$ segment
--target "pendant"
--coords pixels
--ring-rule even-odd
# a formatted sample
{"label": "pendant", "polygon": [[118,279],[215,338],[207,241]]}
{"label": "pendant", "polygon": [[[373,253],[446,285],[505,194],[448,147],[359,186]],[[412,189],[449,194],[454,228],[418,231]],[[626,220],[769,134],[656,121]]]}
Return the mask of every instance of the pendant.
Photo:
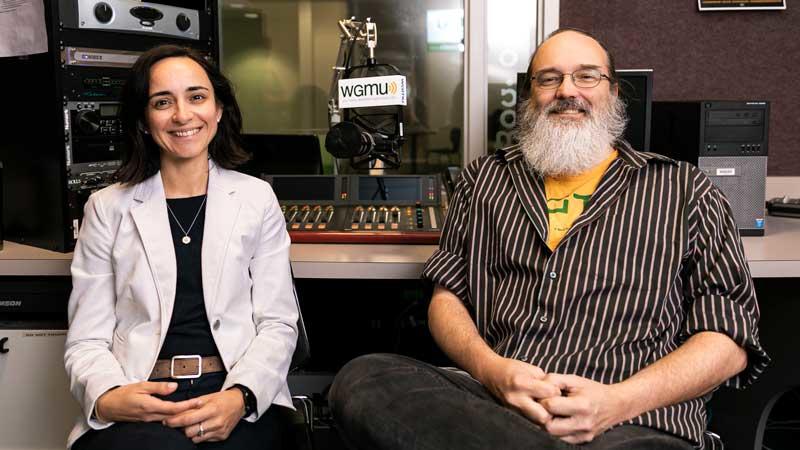
{"label": "pendant", "polygon": [[184,236],[181,240],[183,244],[189,244],[191,242],[191,238],[187,235],[188,236]]}

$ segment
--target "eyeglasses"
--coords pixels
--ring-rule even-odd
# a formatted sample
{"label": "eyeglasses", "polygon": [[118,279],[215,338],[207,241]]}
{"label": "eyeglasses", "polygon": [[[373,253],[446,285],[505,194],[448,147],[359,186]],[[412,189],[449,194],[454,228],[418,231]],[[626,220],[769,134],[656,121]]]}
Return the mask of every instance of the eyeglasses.
{"label": "eyeglasses", "polygon": [[561,73],[557,71],[545,71],[535,73],[532,79],[536,86],[542,89],[556,89],[561,85],[566,75],[570,76],[574,85],[580,88],[595,88],[604,79],[611,81],[610,77],[602,73],[596,69],[582,69],[569,73]]}

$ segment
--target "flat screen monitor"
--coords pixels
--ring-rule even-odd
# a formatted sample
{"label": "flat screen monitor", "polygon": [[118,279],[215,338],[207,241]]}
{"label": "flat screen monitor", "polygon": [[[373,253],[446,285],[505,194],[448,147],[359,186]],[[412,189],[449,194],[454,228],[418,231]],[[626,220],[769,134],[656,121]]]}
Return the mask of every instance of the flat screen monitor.
{"label": "flat screen monitor", "polygon": [[381,177],[359,176],[358,200],[363,201],[417,201],[421,199],[420,185],[420,181],[418,177]]}
{"label": "flat screen monitor", "polygon": [[335,196],[335,177],[331,176],[326,176],[306,177],[299,176],[295,177],[276,177],[272,179],[271,185],[277,198],[282,201],[314,200],[325,201],[333,201]]}
{"label": "flat screen monitor", "polygon": [[650,147],[651,114],[652,102],[653,71],[649,68],[640,70],[617,70],[616,74],[619,81],[620,95],[626,104],[626,110],[629,120],[623,137],[637,151],[649,151]]}
{"label": "flat screen monitor", "polygon": [[285,135],[263,134],[243,134],[242,137],[244,150],[251,155],[251,160],[239,167],[238,170],[253,176],[262,178],[267,175],[289,175],[322,174],[322,163],[319,140],[316,135]]}

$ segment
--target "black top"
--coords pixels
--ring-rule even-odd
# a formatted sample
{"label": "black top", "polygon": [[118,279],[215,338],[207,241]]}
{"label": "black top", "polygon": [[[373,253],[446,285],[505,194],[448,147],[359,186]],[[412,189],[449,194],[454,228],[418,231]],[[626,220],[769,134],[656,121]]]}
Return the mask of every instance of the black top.
{"label": "black top", "polygon": [[[167,199],[167,203],[175,218],[168,210],[168,215],[174,244],[177,268],[177,277],[176,292],[173,311],[166,337],[158,358],[168,359],[176,355],[185,355],[218,356],[219,354],[212,336],[204,302],[201,266],[201,257],[205,212],[205,195],[195,197],[172,199]],[[187,245],[182,242],[184,234],[175,220],[176,216],[184,230],[188,230],[191,242]],[[196,214],[197,219],[193,227],[189,228]]]}
{"label": "black top", "polygon": [[[462,172],[445,220],[438,249],[424,267],[423,277],[454,292],[471,312],[479,332],[497,354],[535,364],[545,372],[574,374],[608,384],[622,381],[675,350],[692,335],[705,330],[724,333],[749,352],[748,368],[725,383],[738,388],[752,383],[770,361],[759,342],[757,324],[760,313],[740,238],[727,200],[698,168],[653,154],[638,153],[622,142],[618,143],[619,156],[606,171],[588,206],[553,252],[547,247],[548,220],[543,178],[532,173],[518,148],[474,161]],[[716,438],[704,433],[706,428],[705,396],[651,411],[629,421],[678,435],[700,447],[716,445]]]}

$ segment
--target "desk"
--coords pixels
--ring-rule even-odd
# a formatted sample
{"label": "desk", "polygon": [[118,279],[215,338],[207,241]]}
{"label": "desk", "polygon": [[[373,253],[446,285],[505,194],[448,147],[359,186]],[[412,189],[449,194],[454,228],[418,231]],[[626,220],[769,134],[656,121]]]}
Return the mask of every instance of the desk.
{"label": "desk", "polygon": [[[800,303],[796,293],[800,286],[795,279],[800,278],[800,220],[768,216],[766,237],[743,237],[745,253],[759,292],[762,316],[760,327],[763,344],[773,358],[774,364],[753,387],[741,392],[723,389],[716,393],[711,403],[711,429],[722,436],[729,450],[760,450],[767,416],[778,397],[789,389],[800,384],[800,365],[795,363],[800,342],[800,333],[795,332],[800,311]],[[424,263],[437,247],[428,245],[362,245],[328,244],[293,244],[289,253],[296,278],[339,279],[418,279]],[[0,254],[0,276],[69,276],[70,255],[44,250],[5,241],[3,250]]]}
{"label": "desk", "polygon": [[[289,255],[296,278],[345,279],[417,279],[425,263],[437,247],[432,245],[368,245],[346,244],[292,244]],[[768,217],[766,235],[762,237],[745,237],[741,238],[753,278],[800,278],[800,219],[777,217]],[[18,275],[37,276],[70,276],[69,265],[72,257],[71,253],[59,253],[6,241],[0,255],[0,276]]]}
{"label": "desk", "polygon": [[761,317],[759,328],[762,344],[773,360],[772,364],[754,385],[743,391],[720,389],[709,404],[710,418],[710,429],[723,437],[727,450],[759,450],[763,449],[765,429],[770,412],[778,399],[786,392],[800,385],[800,366],[797,362],[800,345],[800,333],[796,332],[800,317],[800,279],[800,219],[769,216],[767,222],[767,228],[765,237],[742,237],[745,251],[758,294]]}
{"label": "desk", "polygon": [[425,263],[438,246],[431,245],[369,245],[347,244],[292,244],[290,251],[290,256],[295,277],[300,278],[368,279],[418,279]]}
{"label": "desk", "polygon": [[[418,279],[424,264],[437,247],[432,245],[365,245],[343,244],[293,244],[290,249],[290,256],[295,278],[344,279]],[[0,276],[69,276],[72,254],[55,252],[6,241],[0,255]]]}
{"label": "desk", "polygon": [[800,219],[768,216],[766,224],[767,227],[765,237],[742,237],[745,252],[753,278],[795,278],[800,277]]}

